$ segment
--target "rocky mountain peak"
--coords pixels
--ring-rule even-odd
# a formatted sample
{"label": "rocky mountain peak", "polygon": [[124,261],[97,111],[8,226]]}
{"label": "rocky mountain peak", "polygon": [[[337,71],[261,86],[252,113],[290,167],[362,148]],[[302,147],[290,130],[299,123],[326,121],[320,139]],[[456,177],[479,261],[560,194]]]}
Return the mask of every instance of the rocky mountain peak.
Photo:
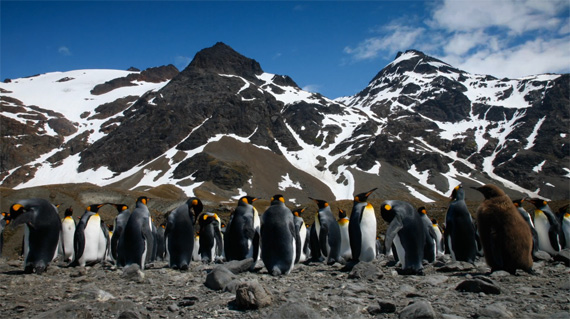
{"label": "rocky mountain peak", "polygon": [[200,69],[212,71],[221,74],[229,74],[242,76],[249,79],[255,79],[255,75],[259,75],[263,73],[263,71],[259,63],[253,59],[248,58],[240,54],[229,46],[221,42],[219,42],[210,48],[206,48],[198,52],[186,70],[193,70]]}

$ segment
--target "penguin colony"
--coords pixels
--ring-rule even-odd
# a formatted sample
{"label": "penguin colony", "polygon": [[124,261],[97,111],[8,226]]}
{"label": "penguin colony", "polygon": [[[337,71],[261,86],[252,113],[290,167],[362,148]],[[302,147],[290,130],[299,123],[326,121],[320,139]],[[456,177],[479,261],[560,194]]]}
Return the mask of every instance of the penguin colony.
{"label": "penguin colony", "polygon": [[[350,217],[340,209],[336,219],[328,202],[324,200],[312,198],[318,208],[313,225],[306,225],[303,219],[304,208],[290,210],[283,195],[272,196],[269,207],[261,215],[253,205],[257,198],[243,195],[226,224],[214,212],[203,212],[204,206],[199,198],[192,197],[167,214],[165,223],[156,227],[147,206],[152,200],[144,196],[138,198],[132,212],[126,204],[104,203],[88,205],[76,225],[71,207],[66,209],[64,219],[60,220],[57,207],[44,199],[36,198],[19,200],[11,206],[9,213],[2,213],[0,220],[1,231],[7,226],[25,225],[23,245],[24,273],[42,273],[58,255],[72,267],[90,265],[101,262],[109,262],[121,267],[136,265],[142,270],[153,260],[166,260],[172,269],[187,270],[193,261],[220,262],[252,258],[255,262],[261,261],[269,273],[276,276],[289,274],[298,262],[318,262],[352,264],[371,261],[381,253],[391,256],[400,264],[402,274],[421,274],[425,262],[432,263],[439,256],[449,252],[453,260],[474,263],[476,256],[484,256],[492,272],[502,270],[515,274],[517,269],[532,273],[533,255],[540,250],[553,254],[570,247],[570,211],[567,205],[555,214],[546,201],[536,198],[512,200],[496,185],[486,185],[476,188],[485,198],[477,210],[475,223],[465,203],[465,192],[460,184],[453,190],[444,225],[429,217],[425,206],[415,209],[408,201],[386,200],[380,206],[380,215],[389,224],[385,234],[376,234],[376,209],[367,201],[376,189],[355,195]],[[105,205],[112,205],[118,210],[112,226],[107,227],[97,212]],[[530,214],[522,208],[523,200],[531,203],[537,208]]]}

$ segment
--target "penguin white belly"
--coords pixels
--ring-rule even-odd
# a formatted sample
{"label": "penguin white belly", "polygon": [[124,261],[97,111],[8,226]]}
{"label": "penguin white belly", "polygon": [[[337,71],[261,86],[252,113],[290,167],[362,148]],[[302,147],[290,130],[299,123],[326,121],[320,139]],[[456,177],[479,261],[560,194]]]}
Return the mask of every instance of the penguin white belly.
{"label": "penguin white belly", "polygon": [[293,236],[291,243],[292,249],[292,256],[290,264],[290,268],[287,270],[285,274],[289,274],[292,270],[294,267],[295,260],[296,256],[296,240]]}
{"label": "penguin white belly", "polygon": [[364,210],[360,224],[361,234],[361,253],[359,259],[361,261],[368,262],[374,260],[376,253],[376,219],[372,205],[368,204]]}
{"label": "penguin white belly", "polygon": [[452,244],[451,236],[448,236],[447,242],[450,252],[451,256],[453,261],[456,261],[456,257],[453,249]]}
{"label": "penguin white belly", "polygon": [[102,261],[106,260],[107,247],[108,245],[107,240],[103,233],[103,231],[104,230],[100,229],[101,231],[99,235],[98,246],[97,260]]}
{"label": "penguin white belly", "polygon": [[[256,234],[260,234],[260,226],[261,224],[258,212],[255,207],[253,207],[254,215],[254,231]],[[258,259],[260,258],[261,254],[261,240],[259,240],[258,247]],[[253,256],[253,250],[252,252],[252,258]]]}
{"label": "penguin white belly", "polygon": [[92,215],[89,219],[84,231],[85,244],[83,254],[79,261],[81,266],[85,266],[85,263],[96,261],[98,257],[99,249],[99,238],[102,234],[100,223],[100,218],[96,215]]}
{"label": "penguin white belly", "polygon": [[345,225],[340,226],[341,242],[340,255],[346,260],[348,260],[352,258],[352,254],[351,252],[349,234],[348,227],[348,223],[343,224]]}
{"label": "penguin white belly", "polygon": [[406,264],[405,262],[406,258],[405,254],[405,250],[402,245],[400,240],[399,235],[396,235],[393,242],[395,247],[396,247],[396,252],[402,269],[404,269],[406,268]]}
{"label": "penguin white belly", "polygon": [[62,235],[63,249],[62,254],[65,260],[73,260],[74,256],[74,241],[75,223],[71,217],[66,217],[62,223]]}
{"label": "penguin white belly", "polygon": [[303,262],[306,260],[306,256],[303,250],[304,244],[305,246],[306,237],[306,233],[307,231],[304,222],[303,222],[300,229],[299,234],[301,243],[300,247],[301,247],[300,257],[299,262]]}
{"label": "penguin white belly", "polygon": [[169,241],[168,237],[165,236],[165,257],[164,261],[170,262],[170,258],[169,245]]}
{"label": "penguin white belly", "polygon": [[553,247],[550,241],[549,232],[550,225],[548,222],[546,217],[542,214],[538,215],[535,215],[535,228],[538,235],[539,249],[554,255],[558,253]]}
{"label": "penguin white belly", "polygon": [[140,266],[140,270],[144,270],[145,265],[146,261],[146,257],[148,250],[148,245],[146,240],[144,240],[144,249],[141,257]]}
{"label": "penguin white belly", "polygon": [[570,248],[570,216],[567,216],[565,215],[562,221],[562,230],[565,237],[565,247],[563,248]]}
{"label": "penguin white belly", "polygon": [[195,261],[200,261],[199,250],[200,245],[199,242],[199,236],[195,236],[194,243],[194,245],[192,255],[192,259]]}
{"label": "penguin white belly", "polygon": [[444,255],[444,249],[443,245],[442,234],[438,227],[437,226],[433,226],[435,234],[436,234],[436,245],[437,252],[436,256],[440,256]]}
{"label": "penguin white belly", "polygon": [[23,255],[25,263],[27,263],[27,257],[29,253],[29,241],[30,231],[28,226],[26,225],[25,224],[24,233],[24,240]]}

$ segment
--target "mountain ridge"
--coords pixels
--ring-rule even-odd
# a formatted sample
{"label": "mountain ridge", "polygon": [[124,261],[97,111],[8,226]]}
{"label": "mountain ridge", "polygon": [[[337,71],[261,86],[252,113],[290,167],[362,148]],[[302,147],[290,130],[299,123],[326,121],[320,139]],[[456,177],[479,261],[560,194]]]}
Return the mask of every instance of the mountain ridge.
{"label": "mountain ridge", "polygon": [[[370,81],[368,86],[353,96],[331,100],[319,94],[302,91],[291,77],[266,73],[256,60],[245,57],[221,42],[197,53],[187,68],[156,84],[142,81],[135,87],[121,87],[94,97],[91,93],[84,100],[98,99],[85,118],[70,122],[78,131],[66,136],[56,133],[58,140],[33,160],[18,166],[2,166],[2,186],[27,187],[52,181],[45,175],[67,176],[63,182],[93,182],[100,185],[123,185],[133,188],[163,184],[173,184],[190,194],[207,183],[210,191],[234,198],[247,192],[254,194],[291,193],[297,201],[302,202],[302,190],[318,190],[314,197],[350,198],[365,185],[387,184],[377,196],[384,197],[400,194],[438,198],[445,195],[458,183],[476,184],[494,182],[507,188],[515,195],[540,195],[546,198],[568,198],[570,140],[568,129],[568,75],[539,75],[517,80],[470,74],[416,50],[400,53]],[[9,88],[24,84],[23,78],[2,84],[2,124],[18,120],[18,115],[7,117],[8,111],[29,104],[16,98],[21,94]],[[220,143],[239,152],[231,144],[246,143],[260,150],[251,151],[261,158],[272,158],[273,154],[283,159],[281,167],[270,166],[276,160],[256,161],[245,155],[232,157],[213,150]],[[262,173],[267,165],[276,171],[272,174]],[[296,169],[309,175],[289,176]],[[13,138],[14,133],[3,134],[3,141]],[[123,94],[132,89],[139,89],[137,94]],[[71,85],[72,79],[57,84]],[[17,145],[15,137],[10,144]]]}

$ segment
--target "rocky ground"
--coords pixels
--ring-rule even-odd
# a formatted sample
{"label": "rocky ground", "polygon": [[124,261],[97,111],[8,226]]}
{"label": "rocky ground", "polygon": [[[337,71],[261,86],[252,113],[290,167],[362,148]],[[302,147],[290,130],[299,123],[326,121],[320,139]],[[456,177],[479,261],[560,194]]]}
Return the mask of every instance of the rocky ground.
{"label": "rocky ground", "polygon": [[250,273],[251,261],[204,265],[194,261],[189,270],[183,272],[167,268],[165,262],[154,263],[142,272],[135,268],[117,269],[109,264],[99,264],[84,268],[67,268],[61,263],[53,263],[43,275],[23,274],[22,260],[0,259],[0,317],[5,318],[330,318],[488,318],[570,318],[570,269],[561,261],[539,261],[534,264],[535,276],[520,271],[514,276],[502,271],[490,274],[483,260],[472,264],[452,262],[445,256],[426,266],[423,276],[399,276],[397,265],[382,256],[377,261],[357,264],[350,270],[340,264],[328,266],[323,263],[298,264],[289,275],[278,277],[270,276],[260,262]]}

